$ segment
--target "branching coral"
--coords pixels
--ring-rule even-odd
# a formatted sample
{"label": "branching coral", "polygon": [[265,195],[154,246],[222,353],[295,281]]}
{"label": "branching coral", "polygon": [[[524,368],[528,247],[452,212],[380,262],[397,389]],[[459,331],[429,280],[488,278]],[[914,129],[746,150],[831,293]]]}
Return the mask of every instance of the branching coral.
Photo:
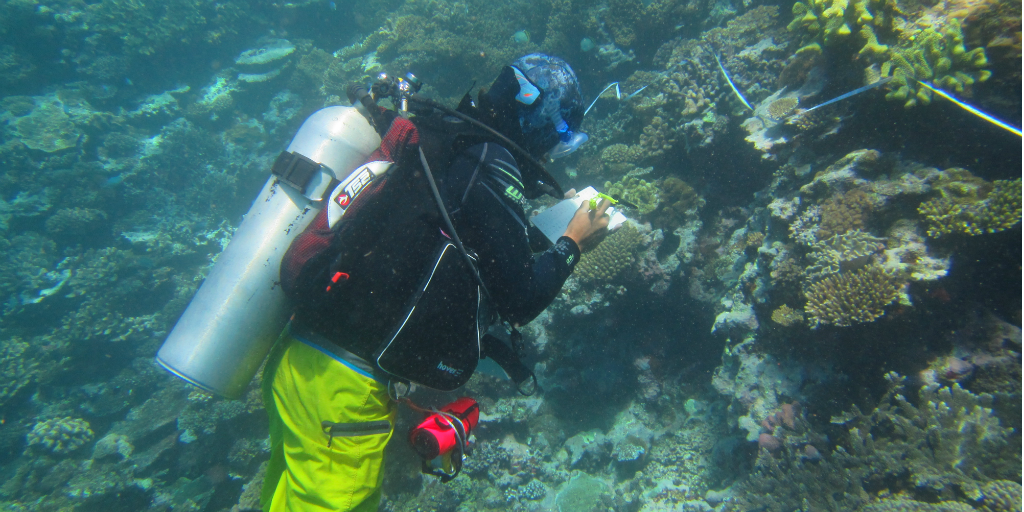
{"label": "branching coral", "polygon": [[57,454],[65,454],[76,450],[92,440],[93,433],[88,422],[82,419],[67,417],[54,418],[37,423],[27,435],[29,446],[41,446]]}
{"label": "branching coral", "polygon": [[663,227],[669,230],[673,230],[684,223],[688,214],[692,214],[699,208],[703,206],[705,202],[687,182],[675,177],[668,177],[663,180],[659,188],[660,208],[656,211],[652,222],[658,227]]}
{"label": "branching coral", "polygon": [[991,72],[985,69],[988,64],[984,48],[976,48],[969,51],[965,48],[961,26],[955,18],[945,26],[937,29],[928,28],[923,30],[913,38],[910,47],[893,51],[891,59],[881,66],[881,75],[894,77],[890,85],[893,90],[886,95],[886,99],[893,101],[902,101],[907,109],[918,104],[926,105],[930,103],[933,92],[919,85],[918,80],[930,82],[937,87],[961,93],[977,82],[984,82],[991,76]]}
{"label": "branching coral", "polygon": [[788,26],[789,31],[802,32],[808,35],[812,41],[819,41],[827,45],[835,44],[843,40],[859,27],[859,32],[867,44],[861,51],[878,52],[872,45],[879,46],[875,34],[876,30],[887,30],[891,28],[897,7],[896,0],[822,0],[810,0],[806,3],[797,1],[792,8],[794,19]]}
{"label": "branching coral", "polygon": [[[920,389],[917,405],[912,404],[903,395],[905,378],[889,372],[890,391],[871,415],[862,415],[855,409],[856,419],[851,422],[846,418],[833,418],[833,423],[850,424],[848,457],[860,459],[866,471],[866,479],[908,478],[916,487],[938,495],[952,497],[960,492],[972,500],[980,500],[985,495],[981,483],[1006,471],[1020,470],[1020,460],[1002,452],[1013,429],[1002,427],[992,409],[993,397],[984,393],[976,395],[954,383],[950,388],[928,383]],[[897,434],[889,436],[877,435],[882,429]]]}
{"label": "branching coral", "polygon": [[29,348],[29,344],[17,338],[5,338],[0,341],[0,406],[3,405],[21,389],[33,381],[37,372],[38,362],[34,358],[26,356],[26,352]]}
{"label": "branching coral", "polygon": [[607,281],[613,278],[632,263],[634,253],[642,241],[643,236],[635,226],[628,222],[619,229],[613,233],[591,252],[584,254],[574,272],[583,282]]}
{"label": "branching coral", "polygon": [[926,218],[928,226],[927,232],[930,237],[938,237],[955,233],[971,235],[977,235],[1002,231],[1011,228],[1021,221],[1022,209],[1021,187],[1022,183],[1020,178],[1014,180],[998,180],[994,182],[992,190],[983,199],[971,201],[970,199],[956,198],[946,192],[942,197],[922,203],[918,208],[919,213]]}
{"label": "branching coral", "polygon": [[1019,510],[1020,485],[1012,480],[1019,477],[1020,463],[1019,452],[1004,449],[1013,429],[1001,427],[992,409],[993,396],[985,394],[974,394],[955,385],[944,388],[934,384],[921,387],[915,406],[904,397],[905,378],[890,372],[886,377],[891,387],[871,414],[864,414],[854,406],[852,412],[833,416],[831,422],[845,427],[847,434],[834,440],[836,448],[829,454],[818,452],[831,441],[799,417],[792,428],[775,428],[772,434],[778,447],[774,453],[762,450],[754,474],[733,487],[735,500],[724,508],[730,512],[750,510],[754,507],[770,512],[788,512],[794,510],[839,510],[969,512],[979,505],[982,510]]}
{"label": "branching coral", "polygon": [[1008,512],[1021,510],[1022,494],[1022,485],[1018,482],[1007,480],[996,480],[987,483],[981,487],[982,498],[980,500],[980,509],[986,512]]}
{"label": "branching coral", "polygon": [[783,305],[773,311],[771,317],[774,322],[786,327],[793,325],[802,323],[804,320],[804,316],[802,311],[791,308],[787,305]]}
{"label": "branching coral", "polygon": [[815,328],[822,324],[829,324],[845,327],[858,323],[872,322],[884,314],[884,308],[896,300],[902,286],[895,274],[884,269],[875,263],[859,270],[832,275],[810,286],[806,293],[808,302],[805,308],[810,326]]}
{"label": "branching coral", "polygon": [[643,128],[643,132],[640,137],[639,148],[641,157],[648,158],[653,158],[661,156],[672,147],[674,136],[671,126],[660,117],[655,116],[649,125]]}
{"label": "branching coral", "polygon": [[656,185],[639,178],[630,176],[626,176],[621,180],[616,183],[606,182],[605,185],[606,193],[614,197],[618,197],[637,205],[640,215],[645,215],[651,213],[658,207],[659,201],[659,193]]}

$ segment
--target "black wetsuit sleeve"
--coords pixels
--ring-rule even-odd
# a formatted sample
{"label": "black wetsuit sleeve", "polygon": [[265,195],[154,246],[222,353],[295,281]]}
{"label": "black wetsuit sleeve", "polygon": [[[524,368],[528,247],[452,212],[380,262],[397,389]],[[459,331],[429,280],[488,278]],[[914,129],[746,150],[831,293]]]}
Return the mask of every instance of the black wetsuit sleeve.
{"label": "black wetsuit sleeve", "polygon": [[466,246],[478,253],[480,271],[499,313],[508,321],[519,324],[528,323],[553,301],[580,258],[580,250],[572,239],[564,236],[546,251],[535,255],[531,252],[521,176],[513,158],[506,150],[497,144],[488,143],[474,146],[458,155],[450,168],[446,199],[458,232]]}

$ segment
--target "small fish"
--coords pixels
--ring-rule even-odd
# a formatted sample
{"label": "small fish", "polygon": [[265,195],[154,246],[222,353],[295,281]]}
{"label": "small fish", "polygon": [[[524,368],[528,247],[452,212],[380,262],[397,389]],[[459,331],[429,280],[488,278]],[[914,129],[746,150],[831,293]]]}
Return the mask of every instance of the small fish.
{"label": "small fish", "polygon": [[328,6],[332,11],[336,11],[337,10],[337,6],[335,2],[331,1],[329,3],[328,1]]}
{"label": "small fish", "polygon": [[744,97],[740,92],[731,79],[726,71],[719,58],[716,53],[711,53],[715,58],[718,65],[724,76],[732,89],[736,95],[749,110],[753,111],[753,108]]}

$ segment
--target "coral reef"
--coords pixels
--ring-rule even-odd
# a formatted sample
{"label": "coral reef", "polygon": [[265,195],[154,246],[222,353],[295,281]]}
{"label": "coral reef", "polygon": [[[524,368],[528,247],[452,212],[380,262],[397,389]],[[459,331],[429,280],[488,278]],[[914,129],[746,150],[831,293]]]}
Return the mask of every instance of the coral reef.
{"label": "coral reef", "polygon": [[887,48],[877,44],[876,32],[891,30],[897,8],[895,0],[816,0],[810,0],[806,3],[797,1],[793,6],[792,11],[794,18],[787,28],[791,31],[804,33],[811,44],[816,43],[827,45],[837,44],[844,40],[856,30],[865,41],[865,45],[860,52],[884,53]]}
{"label": "coral reef", "polygon": [[93,433],[88,422],[80,418],[62,417],[38,422],[28,434],[28,446],[39,446],[56,454],[67,454],[80,448],[92,440]]}
{"label": "coral reef", "polygon": [[928,81],[941,88],[962,94],[975,83],[986,81],[992,73],[984,68],[989,64],[983,47],[968,51],[965,47],[961,26],[955,18],[945,25],[938,28],[926,28],[912,38],[912,47],[896,49],[892,53],[892,58],[881,66],[881,76],[893,76],[890,87],[894,89],[885,96],[888,100],[904,102],[906,109],[919,104],[926,105],[930,103],[933,93],[925,87],[919,86],[918,81]]}
{"label": "coral reef", "polygon": [[605,193],[611,196],[623,199],[636,205],[640,215],[646,215],[652,212],[658,207],[660,199],[660,194],[657,186],[642,179],[632,176],[627,176],[613,184],[610,182],[605,182]]}
{"label": "coral reef", "polygon": [[821,221],[816,238],[826,239],[834,235],[839,235],[852,230],[859,230],[864,229],[873,205],[867,194],[863,190],[855,189],[844,193],[840,193],[830,198],[823,203],[820,210]]}
{"label": "coral reef", "polygon": [[943,196],[923,203],[918,208],[919,213],[925,218],[928,225],[927,232],[929,237],[939,237],[952,234],[978,235],[1003,231],[1017,225],[1021,220],[1022,211],[1021,188],[1021,178],[1014,180],[997,180],[992,183],[991,191],[984,195],[972,194],[955,197],[947,192],[951,187],[942,188]]}
{"label": "coral reef", "polygon": [[66,106],[54,95],[43,97],[35,98],[35,106],[29,114],[19,117],[15,123],[17,136],[24,145],[32,149],[52,153],[75,147],[81,135],[65,110]]}
{"label": "coral reef", "polygon": [[767,108],[767,113],[772,119],[780,120],[791,114],[795,110],[799,103],[799,98],[787,97],[785,98],[781,98],[771,102]]}
{"label": "coral reef", "polygon": [[29,344],[15,337],[0,339],[0,406],[4,405],[10,399],[20,390],[31,383],[38,372],[38,360],[32,357]]}
{"label": "coral reef", "polygon": [[[836,441],[836,447],[829,455],[821,452],[830,441],[800,416],[790,425],[773,425],[772,435],[779,445],[775,452],[761,450],[755,470],[750,477],[733,488],[734,501],[725,508],[730,511],[745,510],[755,505],[772,512],[781,512],[797,509],[864,510],[973,510],[972,503],[1001,500],[997,496],[1011,496],[1020,488],[998,482],[1019,471],[1019,454],[1000,453],[1012,431],[1001,427],[991,408],[992,395],[976,395],[954,384],[950,387],[931,385],[921,386],[915,406],[903,396],[905,378],[888,373],[889,390],[870,414],[862,414],[859,409],[832,417],[832,424],[845,426],[846,434]],[[883,498],[893,492],[902,496],[896,500]],[[985,456],[997,464],[978,464]],[[884,497],[876,501],[873,496]]]}
{"label": "coral reef", "polygon": [[634,254],[642,240],[642,233],[628,221],[603,241],[593,250],[583,255],[574,272],[582,282],[591,282],[604,283],[614,278],[633,263]]}
{"label": "coral reef", "polygon": [[896,276],[878,265],[871,265],[848,273],[835,274],[809,286],[806,293],[807,299],[806,311],[809,325],[814,329],[823,324],[830,324],[843,327],[859,323],[872,322],[884,314],[884,308],[896,300],[902,286]]}
{"label": "coral reef", "polygon": [[803,311],[791,309],[788,305],[783,305],[773,310],[771,317],[772,321],[785,327],[797,324],[802,324],[804,320]]}
{"label": "coral reef", "polygon": [[863,267],[869,263],[871,256],[882,251],[885,247],[884,240],[872,236],[862,231],[856,230],[837,235],[817,243],[812,246],[814,250],[807,255],[811,262],[806,271],[809,282],[815,282],[825,277],[844,271],[854,270]]}

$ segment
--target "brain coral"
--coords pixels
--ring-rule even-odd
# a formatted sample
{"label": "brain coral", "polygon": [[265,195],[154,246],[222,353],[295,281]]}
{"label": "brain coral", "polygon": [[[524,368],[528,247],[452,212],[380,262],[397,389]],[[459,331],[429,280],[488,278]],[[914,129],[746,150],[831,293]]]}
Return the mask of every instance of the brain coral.
{"label": "brain coral", "polygon": [[28,434],[28,446],[42,446],[56,454],[65,454],[76,450],[92,440],[93,433],[88,422],[82,419],[73,419],[69,417],[54,418],[37,423]]}
{"label": "brain coral", "polygon": [[832,275],[810,286],[806,293],[808,301],[805,308],[810,326],[815,328],[822,324],[830,324],[838,326],[848,326],[858,323],[872,322],[884,314],[884,308],[896,299],[902,285],[895,275],[875,263],[857,271]]}
{"label": "brain coral", "polygon": [[971,201],[970,196],[966,198],[955,198],[944,190],[942,197],[922,203],[918,208],[919,213],[925,217],[928,226],[927,233],[929,237],[938,237],[956,233],[974,235],[999,232],[1010,228],[1020,222],[1022,214],[1022,182],[1020,178],[1014,180],[996,180],[992,185],[992,189],[984,199]]}
{"label": "brain coral", "polygon": [[607,281],[615,277],[632,263],[634,252],[642,241],[642,235],[632,223],[627,222],[619,229],[610,235],[596,248],[583,256],[574,271],[582,282]]}

